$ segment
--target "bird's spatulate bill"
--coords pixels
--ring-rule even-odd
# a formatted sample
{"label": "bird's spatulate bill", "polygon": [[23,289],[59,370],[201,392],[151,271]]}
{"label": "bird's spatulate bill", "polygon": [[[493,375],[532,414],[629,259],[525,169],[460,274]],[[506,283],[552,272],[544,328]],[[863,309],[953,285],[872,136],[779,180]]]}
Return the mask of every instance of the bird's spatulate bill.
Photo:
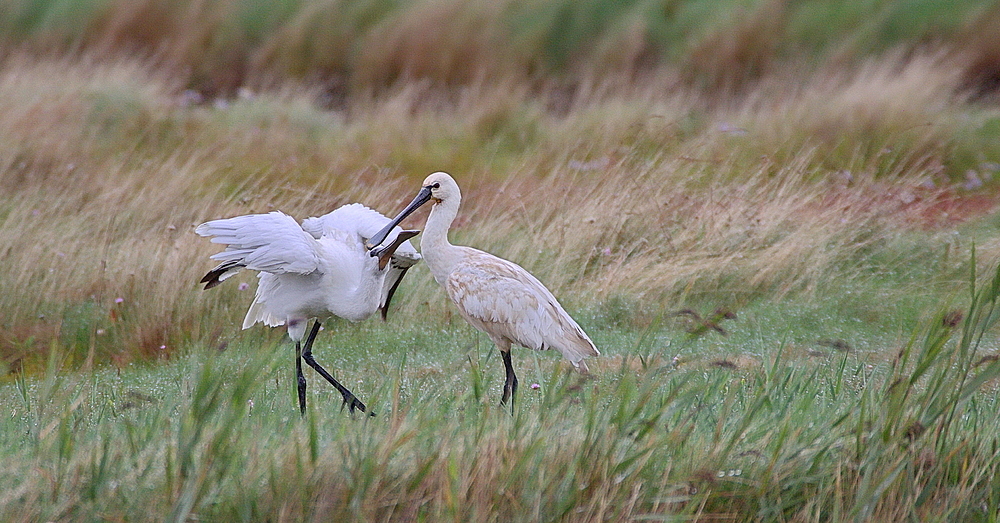
{"label": "bird's spatulate bill", "polygon": [[420,230],[404,230],[399,233],[396,238],[391,244],[380,250],[373,250],[373,255],[377,256],[379,261],[379,270],[384,269],[399,246],[411,238],[419,234]]}
{"label": "bird's spatulate bill", "polygon": [[371,256],[379,256],[380,252],[373,249],[382,243],[393,229],[403,220],[422,205],[431,199],[431,188],[427,187],[423,187],[415,198],[407,206],[382,229],[369,239],[365,248],[371,249]]}

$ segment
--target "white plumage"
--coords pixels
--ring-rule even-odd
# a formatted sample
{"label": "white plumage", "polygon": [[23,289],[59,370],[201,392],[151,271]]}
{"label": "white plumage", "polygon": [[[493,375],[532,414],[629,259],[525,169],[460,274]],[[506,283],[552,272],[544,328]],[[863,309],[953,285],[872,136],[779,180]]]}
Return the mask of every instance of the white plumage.
{"label": "white plumage", "polygon": [[448,173],[436,172],[427,177],[418,196],[379,233],[370,240],[369,247],[380,244],[386,233],[422,204],[431,200],[435,202],[427,220],[421,243],[421,251],[427,265],[437,282],[442,285],[462,316],[472,325],[487,334],[500,350],[507,374],[502,403],[515,396],[517,380],[510,361],[510,349],[513,344],[537,350],[558,349],[582,374],[589,371],[583,358],[600,355],[594,343],[541,282],[519,265],[474,248],[452,245],[446,236],[460,206],[461,194],[457,184]]}
{"label": "white plumage", "polygon": [[[311,347],[321,322],[334,315],[354,322],[366,319],[379,309],[384,319],[391,298],[407,269],[419,261],[421,257],[407,240],[417,232],[391,228],[389,246],[370,257],[364,243],[389,222],[388,218],[360,204],[349,204],[323,216],[307,218],[301,225],[291,217],[278,211],[210,221],[197,226],[195,233],[212,238],[212,242],[226,245],[225,250],[210,257],[223,262],[201,279],[209,290],[243,268],[260,272],[256,294],[243,323],[244,330],[259,321],[271,327],[285,325],[290,337],[296,344],[300,410],[305,412],[305,380],[301,372],[302,358],[341,392],[349,408],[365,411],[365,405],[334,379],[312,358]],[[305,334],[307,322],[312,318],[316,320],[303,348],[300,342]]]}

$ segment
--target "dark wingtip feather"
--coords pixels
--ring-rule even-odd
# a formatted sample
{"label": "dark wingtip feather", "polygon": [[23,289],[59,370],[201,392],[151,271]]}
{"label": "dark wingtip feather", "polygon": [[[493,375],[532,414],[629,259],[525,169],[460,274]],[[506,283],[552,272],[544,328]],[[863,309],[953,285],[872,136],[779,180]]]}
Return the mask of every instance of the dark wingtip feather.
{"label": "dark wingtip feather", "polygon": [[221,280],[217,279],[213,279],[206,282],[204,279],[199,283],[206,283],[206,284],[203,289],[204,290],[208,290],[220,284]]}
{"label": "dark wingtip feather", "polygon": [[199,283],[205,283],[203,290],[208,290],[222,283],[224,275],[232,271],[237,271],[246,266],[236,262],[229,261],[221,264],[210,271],[201,279]]}

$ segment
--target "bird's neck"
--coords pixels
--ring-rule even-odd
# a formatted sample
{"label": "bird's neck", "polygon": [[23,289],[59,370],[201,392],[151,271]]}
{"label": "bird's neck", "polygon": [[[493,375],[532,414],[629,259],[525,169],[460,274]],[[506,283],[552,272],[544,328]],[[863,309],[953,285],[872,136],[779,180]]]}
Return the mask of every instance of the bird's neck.
{"label": "bird's neck", "polygon": [[458,248],[451,244],[448,239],[448,231],[457,214],[460,203],[460,199],[451,199],[447,201],[441,201],[434,204],[426,222],[421,238],[421,253],[434,278],[442,285],[451,271],[451,267],[457,260],[458,256],[456,252]]}

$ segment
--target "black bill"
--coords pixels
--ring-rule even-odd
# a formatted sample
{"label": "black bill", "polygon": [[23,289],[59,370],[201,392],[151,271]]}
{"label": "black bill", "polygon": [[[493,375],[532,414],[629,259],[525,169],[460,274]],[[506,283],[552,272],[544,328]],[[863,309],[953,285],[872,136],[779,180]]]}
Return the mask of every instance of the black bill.
{"label": "black bill", "polygon": [[370,250],[370,256],[378,256],[379,252],[373,249],[382,243],[393,229],[403,220],[422,205],[431,199],[431,187],[423,187],[415,198],[394,218],[382,229],[368,240],[366,248]]}

